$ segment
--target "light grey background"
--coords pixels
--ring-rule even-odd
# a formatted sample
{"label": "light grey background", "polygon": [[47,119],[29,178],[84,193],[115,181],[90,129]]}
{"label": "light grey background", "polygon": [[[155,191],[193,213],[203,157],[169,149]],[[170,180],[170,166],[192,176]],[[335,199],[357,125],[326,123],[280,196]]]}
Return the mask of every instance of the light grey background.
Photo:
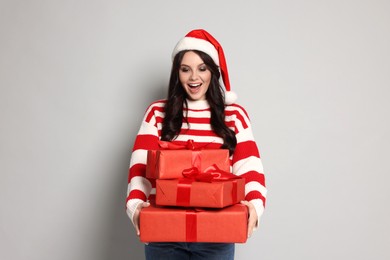
{"label": "light grey background", "polygon": [[0,259],[21,260],[68,260],[143,259],[143,249],[132,229],[124,208],[130,150],[147,105],[155,99],[164,98],[170,69],[170,54],[177,41],[193,28],[205,28],[221,42],[226,53],[233,90],[239,95],[239,102],[249,112],[263,159],[269,191],[267,207],[260,228],[246,244],[237,246],[236,259],[293,260],[323,260],[328,259],[381,260],[390,259],[389,191],[390,175],[389,159],[390,29],[390,1],[367,0],[279,1],[94,1],[19,1],[1,0],[0,5],[0,118]]}

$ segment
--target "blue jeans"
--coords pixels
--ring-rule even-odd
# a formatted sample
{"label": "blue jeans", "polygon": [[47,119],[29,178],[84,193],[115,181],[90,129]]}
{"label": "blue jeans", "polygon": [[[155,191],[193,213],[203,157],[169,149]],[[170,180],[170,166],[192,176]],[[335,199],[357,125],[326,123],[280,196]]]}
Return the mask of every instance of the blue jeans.
{"label": "blue jeans", "polygon": [[146,260],[184,260],[188,259],[195,260],[205,259],[210,260],[234,260],[235,243],[187,243],[159,242],[157,243],[150,243],[145,246],[145,252]]}

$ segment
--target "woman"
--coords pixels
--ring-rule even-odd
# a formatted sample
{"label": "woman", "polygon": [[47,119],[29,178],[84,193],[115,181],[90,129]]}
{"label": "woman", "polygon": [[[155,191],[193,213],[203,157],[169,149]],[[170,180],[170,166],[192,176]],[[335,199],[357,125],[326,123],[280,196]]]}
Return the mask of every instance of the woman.
{"label": "woman", "polygon": [[[155,192],[155,181],[145,178],[146,151],[158,149],[158,140],[172,141],[177,144],[185,144],[187,140],[192,139],[199,145],[206,145],[210,148],[220,148],[229,149],[232,163],[232,172],[245,178],[245,201],[240,202],[247,206],[249,211],[248,232],[249,237],[257,226],[264,209],[266,191],[262,165],[257,146],[253,138],[250,122],[246,111],[241,106],[234,104],[235,94],[231,92],[226,63],[222,47],[207,31],[201,29],[190,32],[178,42],[173,52],[173,63],[171,73],[167,100],[160,100],[151,104],[147,110],[135,142],[130,163],[127,203],[127,212],[139,236],[139,213],[141,208],[149,206],[148,200],[153,199]],[[222,243],[150,243],[145,246],[146,259],[201,259],[234,259],[234,244]],[[221,74],[225,90],[221,86],[219,81]]]}

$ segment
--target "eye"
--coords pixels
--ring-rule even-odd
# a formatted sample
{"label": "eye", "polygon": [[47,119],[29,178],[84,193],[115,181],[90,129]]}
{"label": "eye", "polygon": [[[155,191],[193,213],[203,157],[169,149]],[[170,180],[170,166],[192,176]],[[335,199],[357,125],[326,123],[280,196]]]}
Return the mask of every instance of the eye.
{"label": "eye", "polygon": [[184,66],[180,68],[180,71],[183,72],[188,72],[189,70],[190,69]]}
{"label": "eye", "polygon": [[207,71],[207,66],[201,66],[200,65],[199,70],[203,72],[206,71]]}

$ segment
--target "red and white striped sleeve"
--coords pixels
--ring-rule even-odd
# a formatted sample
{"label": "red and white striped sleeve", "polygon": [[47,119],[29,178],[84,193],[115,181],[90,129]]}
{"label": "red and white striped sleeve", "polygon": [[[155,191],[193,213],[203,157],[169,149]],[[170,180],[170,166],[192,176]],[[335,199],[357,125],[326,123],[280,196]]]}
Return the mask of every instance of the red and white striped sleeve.
{"label": "red and white striped sleeve", "polygon": [[226,112],[227,121],[234,121],[234,129],[236,133],[237,145],[232,158],[232,170],[234,174],[239,175],[245,179],[245,200],[250,201],[255,207],[258,218],[258,224],[265,207],[266,195],[267,191],[265,183],[265,179],[262,162],[260,156],[259,150],[255,141],[253,134],[249,117],[244,108],[236,104],[226,107]]}
{"label": "red and white striped sleeve", "polygon": [[145,177],[147,154],[147,150],[156,150],[158,147],[159,133],[159,129],[161,129],[161,123],[164,116],[164,109],[165,101],[156,101],[149,106],[144,117],[140,128],[135,140],[130,161],[128,179],[128,183],[126,205],[126,211],[132,222],[134,213],[138,205],[143,202],[149,200],[147,199],[155,193],[155,182],[152,180]]}

